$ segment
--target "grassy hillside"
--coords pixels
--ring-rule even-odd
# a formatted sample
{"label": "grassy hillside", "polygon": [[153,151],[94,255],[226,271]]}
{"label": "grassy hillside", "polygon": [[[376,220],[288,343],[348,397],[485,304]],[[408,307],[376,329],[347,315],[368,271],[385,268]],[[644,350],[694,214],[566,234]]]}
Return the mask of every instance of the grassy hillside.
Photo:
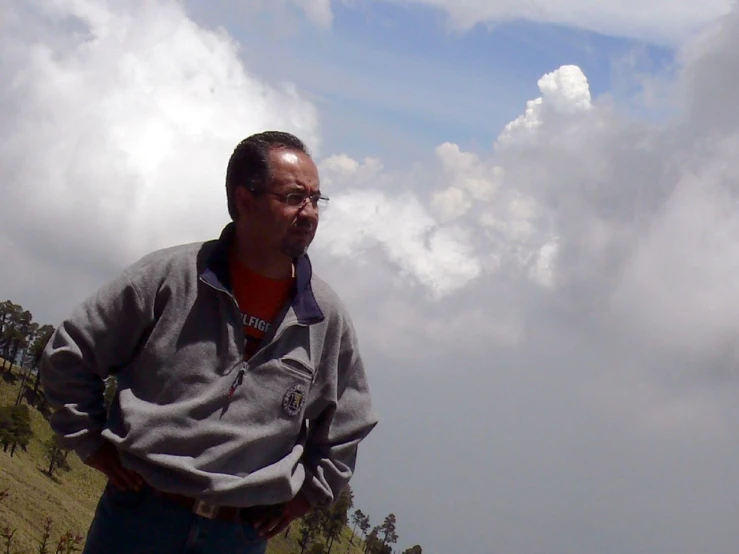
{"label": "grassy hillside", "polygon": [[[43,442],[52,435],[47,421],[36,409],[31,408],[31,414],[34,437],[28,446],[27,451],[17,448],[13,457],[0,449],[0,492],[7,491],[8,496],[0,502],[0,528],[7,526],[16,530],[11,551],[26,554],[38,552],[38,541],[42,535],[47,517],[53,518],[52,539],[54,545],[62,533],[69,531],[85,535],[93,515],[99,497],[104,487],[105,479],[100,473],[84,465],[71,453],[68,458],[72,470],[68,472],[57,471],[52,479],[45,473],[48,463],[43,450]],[[19,370],[15,367],[13,373],[0,378],[0,406],[14,403],[20,385]],[[295,522],[288,538],[284,538],[284,533],[270,542],[267,554],[282,554],[299,553],[300,549],[295,540],[299,522]],[[361,554],[358,538],[354,538],[355,545],[348,545],[351,529],[345,528],[340,540],[335,541],[332,552],[338,554]],[[5,541],[0,537],[0,552],[5,552]]]}

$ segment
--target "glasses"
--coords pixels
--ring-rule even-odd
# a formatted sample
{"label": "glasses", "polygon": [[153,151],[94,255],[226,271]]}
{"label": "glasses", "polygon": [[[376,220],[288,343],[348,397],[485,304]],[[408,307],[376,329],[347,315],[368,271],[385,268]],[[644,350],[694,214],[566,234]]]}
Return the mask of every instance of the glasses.
{"label": "glasses", "polygon": [[288,206],[302,208],[310,200],[314,208],[324,208],[327,206],[329,198],[322,195],[318,192],[310,195],[300,192],[285,194],[269,191],[264,191],[264,193],[273,195],[281,199],[281,201],[288,205]]}

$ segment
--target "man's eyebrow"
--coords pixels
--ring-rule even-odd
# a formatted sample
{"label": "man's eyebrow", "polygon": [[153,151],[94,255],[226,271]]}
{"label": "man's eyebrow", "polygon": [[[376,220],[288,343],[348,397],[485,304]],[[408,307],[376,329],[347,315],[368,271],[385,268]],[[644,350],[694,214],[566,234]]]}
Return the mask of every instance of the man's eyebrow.
{"label": "man's eyebrow", "polygon": [[286,190],[306,192],[304,191],[311,191],[320,193],[320,184],[317,184],[315,190],[310,187],[306,184],[297,180],[286,185],[285,188]]}

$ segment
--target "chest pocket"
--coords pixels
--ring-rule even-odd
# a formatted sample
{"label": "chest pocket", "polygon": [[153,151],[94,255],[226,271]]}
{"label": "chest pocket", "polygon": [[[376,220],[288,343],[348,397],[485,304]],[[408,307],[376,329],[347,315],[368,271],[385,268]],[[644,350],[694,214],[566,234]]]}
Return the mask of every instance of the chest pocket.
{"label": "chest pocket", "polygon": [[311,364],[296,357],[287,355],[279,359],[279,365],[283,370],[296,376],[302,379],[307,380],[310,385],[315,381],[315,371]]}
{"label": "chest pocket", "polygon": [[278,364],[279,368],[294,381],[294,384],[287,388],[283,396],[281,407],[284,415],[291,418],[296,418],[304,412],[305,407],[308,397],[309,390],[315,379],[315,371],[311,365],[294,357],[287,356],[279,359]]}
{"label": "chest pocket", "polygon": [[315,371],[311,363],[301,357],[299,352],[295,354],[291,352],[253,367],[247,371],[245,381],[240,393],[246,402],[244,406],[254,420],[275,425],[300,426],[311,388],[315,380]]}

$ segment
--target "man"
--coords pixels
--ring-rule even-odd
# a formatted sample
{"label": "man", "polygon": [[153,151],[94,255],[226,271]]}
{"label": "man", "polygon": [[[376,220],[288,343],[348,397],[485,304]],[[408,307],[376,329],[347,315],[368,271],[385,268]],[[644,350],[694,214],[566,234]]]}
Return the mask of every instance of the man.
{"label": "man", "polygon": [[[358,445],[377,424],[352,322],[330,287],[314,275],[306,252],[317,230],[320,206],[328,200],[320,194],[318,170],[300,139],[286,133],[266,132],[246,138],[235,149],[227,166],[226,189],[231,220],[217,240],[156,251],[140,260],[82,304],[48,342],[40,372],[47,399],[55,410],[50,422],[61,443],[109,478],[90,528],[84,552],[88,554],[203,552],[255,554],[265,552],[266,541],[313,507],[333,503],[354,472]],[[104,378],[116,377],[117,391],[109,410],[104,407]]]}

